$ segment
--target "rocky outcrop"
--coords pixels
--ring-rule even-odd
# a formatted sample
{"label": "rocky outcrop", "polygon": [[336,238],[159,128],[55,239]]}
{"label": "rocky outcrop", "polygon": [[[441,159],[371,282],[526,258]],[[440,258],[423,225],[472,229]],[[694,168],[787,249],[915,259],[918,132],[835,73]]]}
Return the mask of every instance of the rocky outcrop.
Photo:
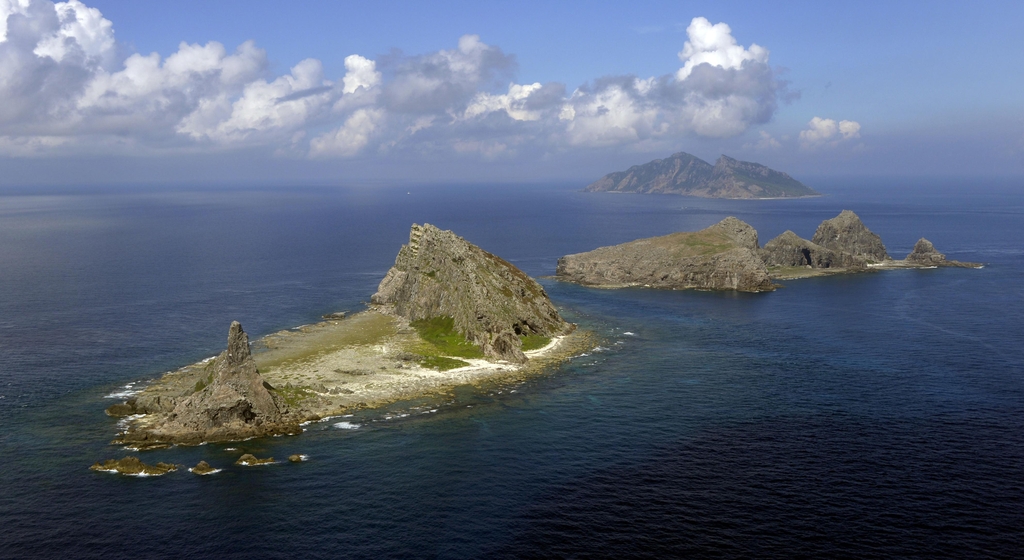
{"label": "rocky outcrop", "polygon": [[932,243],[924,238],[922,238],[917,241],[912,251],[905,259],[906,262],[929,267],[933,266],[942,267],[978,268],[982,266],[980,263],[968,262],[963,262],[952,260],[947,260],[945,255],[937,251]]}
{"label": "rocky outcrop", "polygon": [[116,472],[123,475],[140,476],[159,476],[177,470],[177,465],[159,462],[155,465],[148,465],[142,462],[137,457],[131,456],[127,456],[119,460],[110,459],[102,463],[97,462],[90,467],[91,470],[107,472]]}
{"label": "rocky outcrop", "polygon": [[414,224],[411,229],[409,241],[399,252],[394,265],[381,282],[371,301],[381,309],[412,321],[442,317],[453,317],[455,330],[472,343],[479,346],[488,357],[519,363],[526,362],[520,337],[528,335],[556,336],[571,331],[572,326],[563,320],[540,285],[513,265],[483,250],[451,232],[427,224],[421,225]]}
{"label": "rocky outcrop", "polygon": [[197,475],[206,475],[213,474],[220,471],[212,467],[205,461],[200,461],[196,466],[189,469],[190,472]]}
{"label": "rocky outcrop", "polygon": [[643,239],[563,257],[557,262],[556,275],[559,279],[596,287],[618,287],[639,286],[668,289],[701,289],[757,292],[775,289],[764,263],[757,253],[758,247],[757,233],[751,226],[733,217],[729,217],[699,232],[680,232],[660,237]]}
{"label": "rocky outcrop", "polygon": [[180,400],[170,412],[156,412],[145,422],[137,423],[119,438],[118,443],[137,444],[148,446],[158,443],[198,444],[203,442],[230,441],[275,434],[294,433],[301,431],[295,422],[283,418],[277,399],[270,392],[271,387],[260,375],[250,353],[248,337],[238,322],[233,322],[229,329],[227,349],[208,366],[209,377],[197,383],[194,393]]}
{"label": "rocky outcrop", "polygon": [[946,261],[945,255],[937,251],[932,243],[925,238],[921,238],[915,245],[911,253],[907,255],[905,260],[925,265],[940,265]]}
{"label": "rocky outcrop", "polygon": [[844,209],[837,217],[824,221],[820,224],[811,240],[815,244],[837,252],[863,258],[866,262],[879,263],[890,259],[880,237],[868,229],[854,212]]}
{"label": "rocky outcrop", "polygon": [[724,155],[720,157],[714,166],[690,154],[681,152],[664,159],[655,160],[646,164],[634,166],[625,171],[611,173],[584,188],[588,192],[618,192],[675,194],[715,198],[770,198],[812,196],[819,194],[786,174],[756,163],[739,161]]}
{"label": "rocky outcrop", "polygon": [[795,267],[802,266],[821,269],[830,268],[864,268],[866,262],[864,258],[854,256],[848,253],[835,251],[821,246],[811,241],[801,238],[792,231],[788,230],[764,245],[760,252],[762,258],[768,267]]}
{"label": "rocky outcrop", "polygon": [[276,461],[271,457],[264,459],[260,459],[249,453],[242,455],[235,463],[236,465],[243,466],[255,466],[272,464]]}

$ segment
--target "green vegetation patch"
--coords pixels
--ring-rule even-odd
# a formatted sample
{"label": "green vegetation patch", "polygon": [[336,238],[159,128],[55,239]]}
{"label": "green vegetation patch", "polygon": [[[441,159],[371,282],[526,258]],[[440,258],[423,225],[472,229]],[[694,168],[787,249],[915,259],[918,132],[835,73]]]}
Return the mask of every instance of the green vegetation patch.
{"label": "green vegetation patch", "polygon": [[465,358],[483,358],[483,352],[479,347],[466,340],[464,336],[456,331],[454,327],[454,318],[449,316],[412,321],[411,326],[416,329],[421,338],[430,344],[440,355]]}
{"label": "green vegetation patch", "polygon": [[551,338],[536,334],[532,334],[530,335],[525,335],[521,337],[522,343],[522,350],[525,351],[537,350],[546,346],[551,342]]}
{"label": "green vegetation patch", "polygon": [[295,406],[305,400],[315,396],[315,393],[310,389],[303,387],[297,387],[285,386],[285,387],[276,387],[273,392],[282,398],[288,406]]}
{"label": "green vegetation patch", "polygon": [[458,359],[441,356],[423,356],[419,359],[419,363],[424,367],[441,371],[445,371],[471,365],[467,362]]}

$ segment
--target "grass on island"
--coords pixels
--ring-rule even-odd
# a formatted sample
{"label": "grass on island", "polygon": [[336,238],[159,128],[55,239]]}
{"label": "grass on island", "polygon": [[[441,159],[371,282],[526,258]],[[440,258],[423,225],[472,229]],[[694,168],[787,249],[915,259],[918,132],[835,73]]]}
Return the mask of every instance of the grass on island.
{"label": "grass on island", "polygon": [[284,387],[277,387],[273,389],[273,392],[280,396],[288,406],[295,406],[307,399],[315,396],[315,393],[311,390],[305,387],[296,387],[286,386]]}
{"label": "grass on island", "polygon": [[525,352],[539,349],[548,345],[551,341],[551,338],[536,334],[532,334],[530,335],[525,335],[521,337],[522,343],[522,350]]}
{"label": "grass on island", "polygon": [[464,336],[454,329],[454,317],[446,316],[414,321],[409,324],[416,329],[421,338],[432,347],[433,352],[429,352],[429,356],[468,358],[484,358],[483,352],[479,347],[466,340]]}

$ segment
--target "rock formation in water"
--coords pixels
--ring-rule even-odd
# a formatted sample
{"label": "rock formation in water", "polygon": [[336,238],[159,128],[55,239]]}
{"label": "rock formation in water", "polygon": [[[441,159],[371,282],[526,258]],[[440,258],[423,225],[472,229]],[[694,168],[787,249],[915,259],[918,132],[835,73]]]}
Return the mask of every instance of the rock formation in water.
{"label": "rock formation in water", "polygon": [[481,347],[486,356],[518,363],[526,362],[520,337],[533,334],[548,337],[564,334],[572,330],[572,326],[563,320],[540,285],[513,265],[481,249],[450,231],[441,230],[429,224],[420,225],[414,224],[411,229],[409,242],[401,248],[394,264],[380,284],[371,301],[382,309],[412,321],[442,317],[453,317],[455,329],[469,341]]}
{"label": "rock formation in water", "polygon": [[714,198],[770,198],[812,196],[819,194],[786,174],[756,163],[739,161],[723,155],[714,166],[690,154],[681,152],[664,159],[655,160],[646,164],[634,166],[625,171],[610,173],[585,188],[586,192],[616,192],[676,194]]}
{"label": "rock formation in water", "polygon": [[695,289],[732,290],[752,292],[769,291],[776,289],[758,252],[757,233],[751,226],[733,217],[729,217],[699,232],[680,232],[660,237],[648,238],[563,257],[557,262],[556,275],[559,279],[590,286],[605,287],[639,286],[668,289]]}
{"label": "rock formation in water", "polygon": [[229,330],[227,350],[216,357],[208,367],[210,373],[204,386],[198,385],[193,393],[177,400],[170,411],[151,411],[153,418],[135,425],[120,437],[118,442],[147,446],[159,443],[173,443],[196,444],[203,442],[230,441],[275,434],[294,433],[301,431],[295,422],[284,419],[278,401],[270,391],[271,387],[260,375],[250,352],[248,337],[238,322],[233,322]]}
{"label": "rock formation in water", "polygon": [[218,472],[218,469],[213,468],[205,461],[200,461],[196,466],[189,469],[190,472],[197,475],[207,475],[212,474]]}
{"label": "rock formation in water", "polygon": [[924,238],[922,238],[917,241],[912,251],[905,259],[906,262],[928,267],[937,266],[972,268],[978,268],[982,266],[980,263],[968,262],[963,262],[952,260],[947,260],[945,255],[937,251],[932,243]]}
{"label": "rock formation in water", "polygon": [[855,269],[864,268],[866,264],[866,259],[845,252],[832,250],[800,237],[791,231],[787,230],[764,245],[760,253],[768,267],[790,267],[803,266],[822,269],[834,269],[838,268]]}
{"label": "rock formation in water", "polygon": [[110,459],[102,463],[97,462],[90,467],[91,470],[107,472],[116,472],[120,474],[135,476],[159,476],[177,470],[177,465],[159,462],[155,465],[149,465],[142,462],[136,457],[132,456],[127,456],[119,460]]}
{"label": "rock formation in water", "polygon": [[879,263],[890,259],[885,247],[880,237],[868,229],[854,212],[844,209],[837,217],[824,221],[820,224],[811,240],[815,244],[836,251],[863,258],[868,262]]}

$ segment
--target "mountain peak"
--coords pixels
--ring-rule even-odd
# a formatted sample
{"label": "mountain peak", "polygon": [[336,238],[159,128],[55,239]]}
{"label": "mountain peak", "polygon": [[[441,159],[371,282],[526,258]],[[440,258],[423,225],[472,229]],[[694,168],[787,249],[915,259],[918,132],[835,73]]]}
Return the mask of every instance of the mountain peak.
{"label": "mountain peak", "polygon": [[588,192],[619,192],[675,194],[715,198],[775,198],[813,196],[819,194],[786,174],[757,163],[738,160],[722,154],[714,166],[688,153],[678,152],[664,159],[654,160],[645,164],[632,166],[627,170],[608,174],[584,189]]}

